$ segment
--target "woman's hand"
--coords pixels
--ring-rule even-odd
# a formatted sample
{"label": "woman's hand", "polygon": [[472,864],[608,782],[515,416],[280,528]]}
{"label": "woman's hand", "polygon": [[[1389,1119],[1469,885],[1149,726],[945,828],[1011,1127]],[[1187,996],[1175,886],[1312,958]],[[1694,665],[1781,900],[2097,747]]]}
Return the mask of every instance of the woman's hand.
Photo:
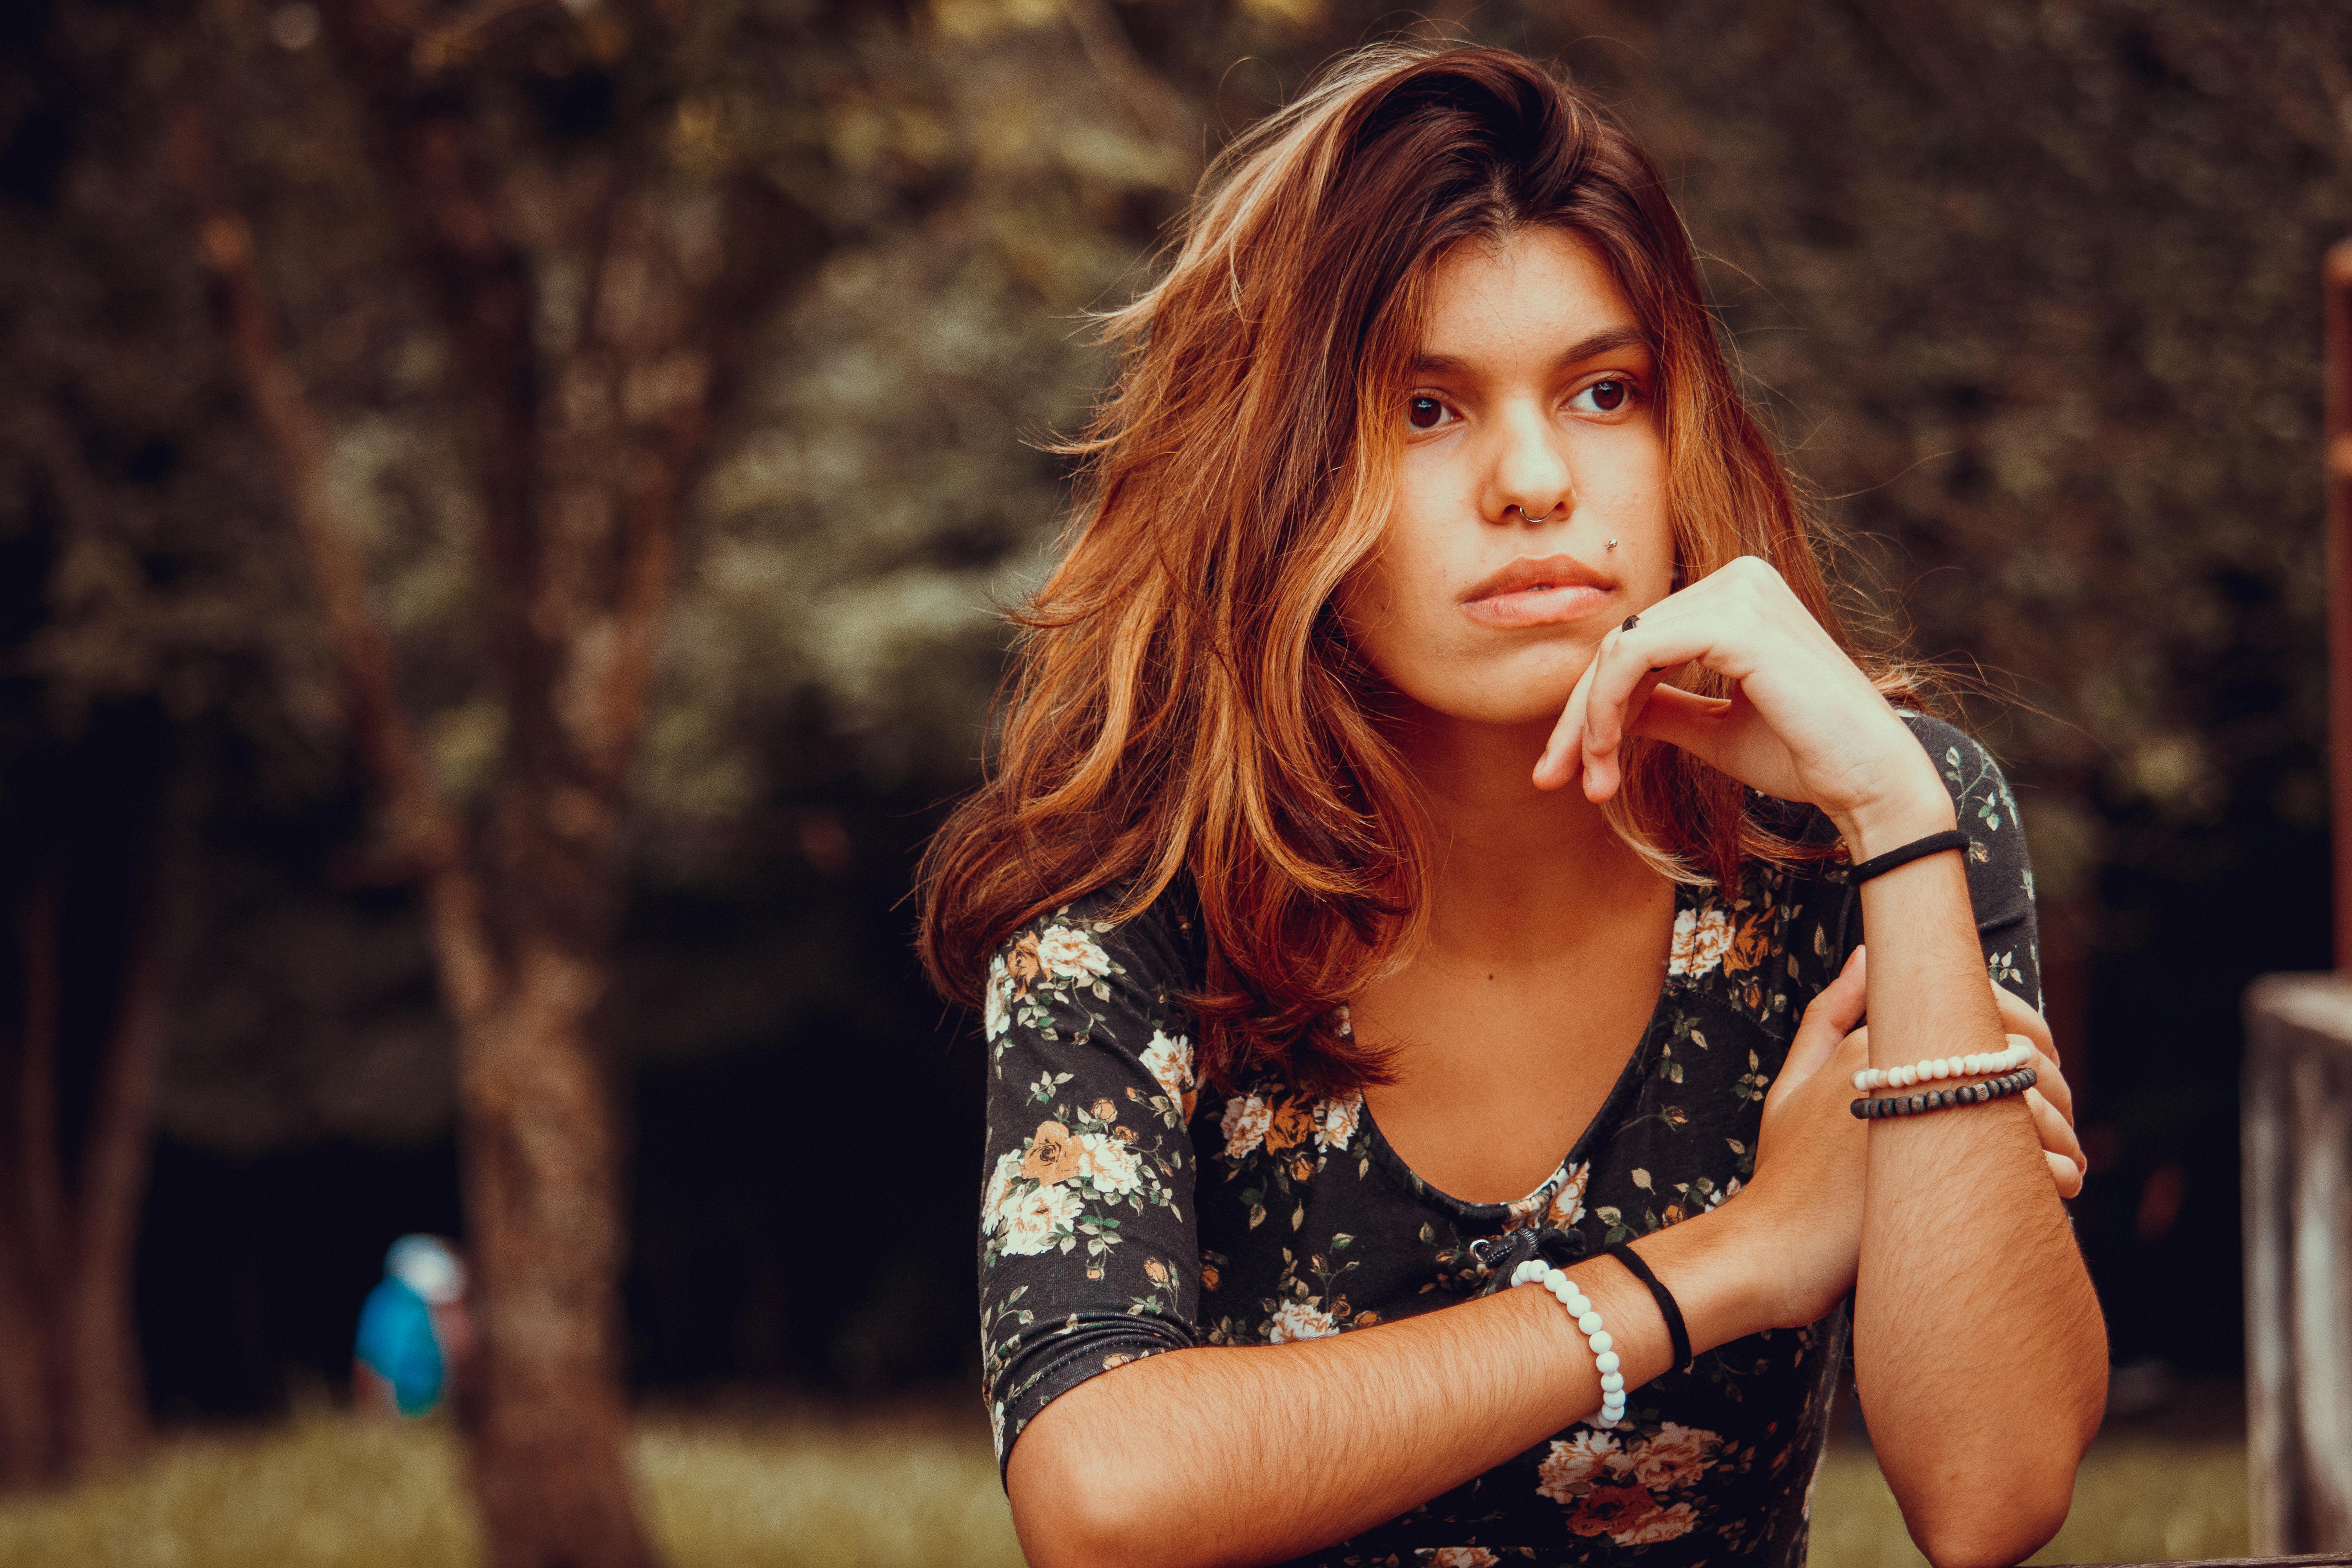
{"label": "woman's hand", "polygon": [[2083,1190],[2088,1162],[2074,1133],[2072,1091],[2055,1058],[2052,1034],[2041,1014],[2021,998],[1994,982],[1993,991],[2010,1045],[2026,1044],[2036,1053],[2030,1065],[2037,1073],[2038,1084],[2024,1095],[2060,1197],[2072,1200]]}
{"label": "woman's hand", "polygon": [[1854,1029],[1866,1004],[1866,953],[1858,948],[1837,978],[1815,997],[1804,1015],[1780,1074],[1765,1098],[1752,1179],[1719,1212],[1748,1232],[1757,1279],[1772,1282],[1765,1327],[1796,1327],[1816,1321],[1853,1289],[1858,1266],[1866,1151],[1865,1125],[1850,1114],[1852,1076],[1867,1062],[1866,1031]]}
{"label": "woman's hand", "polygon": [[[1621,747],[1626,734],[1646,735],[1680,746],[1759,792],[1818,805],[1834,821],[1858,859],[1950,823],[1953,808],[1931,763],[1890,705],[1764,560],[1743,556],[1641,612],[1633,627],[1607,632],[1572,693],[1533,776],[1538,788],[1558,789],[1581,772],[1585,795],[1596,804],[1612,796],[1621,784]],[[1722,674],[1737,685],[1734,697],[1713,700],[1663,683],[1665,674],[1693,664]]]}
{"label": "woman's hand", "polygon": [[[1852,1116],[1853,1076],[1868,1062],[1868,1027],[1856,1028],[1866,997],[1867,950],[1857,948],[1838,977],[1809,1006],[1763,1109],[1753,1178],[1722,1211],[1751,1229],[1757,1258],[1779,1288],[1770,1326],[1793,1327],[1818,1321],[1852,1289],[1858,1265],[1868,1123]],[[2041,1085],[2026,1094],[2058,1195],[2071,1199],[2083,1189],[2084,1160],[2072,1127],[2072,1093],[2052,1054],[2052,1036],[2042,1016],[2021,997],[1993,985],[2009,1044],[2031,1047]]]}

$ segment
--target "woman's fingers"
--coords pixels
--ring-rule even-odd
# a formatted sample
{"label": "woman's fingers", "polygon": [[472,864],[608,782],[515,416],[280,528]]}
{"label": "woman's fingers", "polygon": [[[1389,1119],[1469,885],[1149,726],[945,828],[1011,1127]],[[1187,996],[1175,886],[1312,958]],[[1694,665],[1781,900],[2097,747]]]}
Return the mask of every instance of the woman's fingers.
{"label": "woman's fingers", "polygon": [[1666,671],[1658,669],[1647,671],[1636,685],[1625,707],[1624,722],[1628,733],[1633,732],[1633,729],[1652,702],[1654,693],[1660,689]]}
{"label": "woman's fingers", "polygon": [[1708,697],[1664,683],[1662,671],[1659,681],[1647,694],[1646,703],[1626,724],[1626,733],[1649,737],[1675,745],[1717,766],[1716,751],[1724,718],[1735,705],[1732,699]]}
{"label": "woman's fingers", "polygon": [[1828,1068],[1842,1085],[1850,1087],[1853,1074],[1869,1064],[1869,1028],[1866,1023],[1844,1037],[1832,1053]]}
{"label": "woman's fingers", "polygon": [[1818,1072],[1837,1054],[1842,1045],[1856,1034],[1862,1035],[1866,1060],[1866,1031],[1854,1029],[1867,1003],[1866,949],[1858,946],[1836,978],[1808,1005],[1774,1089],[1785,1088],[1790,1091]]}
{"label": "woman's fingers", "polygon": [[1676,612],[1680,607],[1662,600],[1633,630],[1615,629],[1603,638],[1591,666],[1580,741],[1587,797],[1599,803],[1613,795],[1619,782],[1618,755],[1624,736],[1638,711],[1636,697],[1646,687],[1654,687],[1663,673],[1705,658],[1714,648],[1714,618],[1702,624]]}
{"label": "woman's fingers", "polygon": [[2054,1056],[2055,1050],[2051,1030],[2042,1014],[2023,998],[1996,982],[1990,982],[2005,1034],[2027,1036],[2043,1054]]}
{"label": "woman's fingers", "polygon": [[2012,1048],[2023,1047],[2031,1054],[2028,1065],[2036,1074],[2036,1087],[2029,1091],[2048,1103],[2056,1116],[2071,1130],[2074,1120],[2070,1088],[2053,1059],[2030,1037],[2012,1033],[2005,1037],[2006,1043]]}
{"label": "woman's fingers", "polygon": [[2079,1195],[2084,1184],[2083,1169],[2073,1161],[2045,1149],[2043,1157],[2061,1199],[2070,1200]]}
{"label": "woman's fingers", "polygon": [[1576,683],[1543,752],[1536,765],[1532,781],[1538,789],[1558,790],[1575,776],[1582,763],[1581,740],[1588,700],[1598,662],[1597,653]]}
{"label": "woman's fingers", "polygon": [[2025,1090],[2024,1098],[2044,1150],[2071,1161],[2079,1170],[2086,1166],[2086,1160],[2072,1126],[2035,1088]]}
{"label": "woman's fingers", "polygon": [[2031,1005],[1995,982],[1992,985],[2004,1030],[2011,1046],[2025,1045],[2036,1053],[2033,1062],[2039,1082],[2038,1087],[2070,1125],[2075,1119],[2071,1089],[2062,1071],[2047,1021]]}
{"label": "woman's fingers", "polygon": [[2032,1053],[2029,1065],[2035,1070],[2038,1089],[2055,1108],[2070,1127],[2075,1119],[2071,1089],[2057,1060],[2048,1048],[2046,1039],[2039,1040],[2029,1035],[2011,1032],[2004,1037],[2011,1047],[2022,1047]]}
{"label": "woman's fingers", "polygon": [[[1579,743],[1583,791],[1589,800],[1597,805],[1614,795],[1622,778],[1618,749],[1614,745],[1606,752],[1597,753],[1591,748],[1591,696],[1588,688],[1584,731]],[[1643,672],[1625,703],[1624,721],[1628,731],[1659,687],[1666,672],[1654,669]]]}
{"label": "woman's fingers", "polygon": [[2070,1086],[2055,1058],[2045,1050],[2038,1050],[2033,1065],[2037,1079],[2036,1091],[2048,1100],[2071,1128],[2074,1121],[2074,1110]]}

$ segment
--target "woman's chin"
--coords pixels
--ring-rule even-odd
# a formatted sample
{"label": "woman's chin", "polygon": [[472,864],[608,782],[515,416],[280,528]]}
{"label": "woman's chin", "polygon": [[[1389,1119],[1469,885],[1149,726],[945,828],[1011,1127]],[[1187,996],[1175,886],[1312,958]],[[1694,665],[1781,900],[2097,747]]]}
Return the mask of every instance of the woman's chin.
{"label": "woman's chin", "polygon": [[1404,693],[1426,721],[1514,732],[1529,731],[1547,738],[1560,718],[1575,684],[1573,679],[1531,690],[1505,688],[1451,688]]}
{"label": "woman's chin", "polygon": [[1459,721],[1510,728],[1541,725],[1547,731],[1557,723],[1590,661],[1590,648],[1578,647],[1540,650],[1477,671],[1468,679],[1450,679],[1423,699],[1427,705]]}

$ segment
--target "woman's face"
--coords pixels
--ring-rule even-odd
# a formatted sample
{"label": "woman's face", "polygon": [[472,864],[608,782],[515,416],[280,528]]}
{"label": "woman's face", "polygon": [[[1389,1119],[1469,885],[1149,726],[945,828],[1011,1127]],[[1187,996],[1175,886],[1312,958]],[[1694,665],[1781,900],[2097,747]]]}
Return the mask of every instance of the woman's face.
{"label": "woman's face", "polygon": [[1653,397],[1654,372],[1632,309],[1607,266],[1583,243],[1554,228],[1526,228],[1498,245],[1465,244],[1440,260],[1406,395],[1393,412],[1405,440],[1394,519],[1379,552],[1341,587],[1338,605],[1354,644],[1393,687],[1423,707],[1461,721],[1512,725],[1553,723],[1606,630],[1667,595],[1674,580],[1664,497],[1665,445]]}

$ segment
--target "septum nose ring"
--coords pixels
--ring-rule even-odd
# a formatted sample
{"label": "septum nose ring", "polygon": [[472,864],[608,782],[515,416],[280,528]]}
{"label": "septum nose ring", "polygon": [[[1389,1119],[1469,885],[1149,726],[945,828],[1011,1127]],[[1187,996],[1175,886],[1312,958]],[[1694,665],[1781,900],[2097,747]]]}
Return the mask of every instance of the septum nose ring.
{"label": "septum nose ring", "polygon": [[1512,502],[1506,510],[1518,510],[1524,521],[1530,523],[1540,523],[1548,521],[1559,511],[1560,508],[1556,502],[1555,507],[1540,517],[1530,514],[1525,508]]}

